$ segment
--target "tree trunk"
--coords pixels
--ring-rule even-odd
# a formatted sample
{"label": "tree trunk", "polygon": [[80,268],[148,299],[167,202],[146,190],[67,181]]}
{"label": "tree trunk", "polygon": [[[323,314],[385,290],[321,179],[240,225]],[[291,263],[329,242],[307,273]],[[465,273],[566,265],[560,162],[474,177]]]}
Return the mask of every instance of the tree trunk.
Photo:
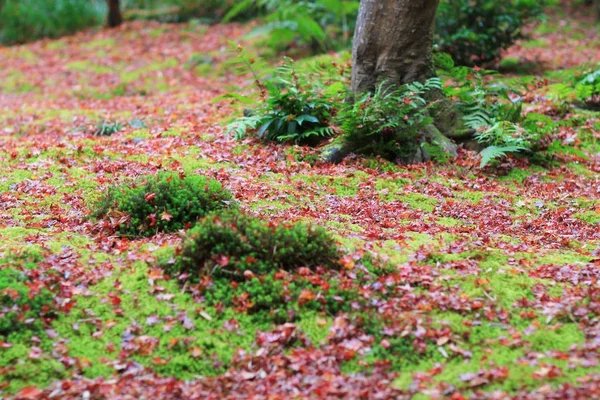
{"label": "tree trunk", "polygon": [[122,24],[123,20],[120,8],[119,0],[107,0],[108,12],[108,27],[116,27]]}
{"label": "tree trunk", "polygon": [[353,43],[353,60],[352,89],[355,94],[374,91],[377,85],[384,81],[394,86],[414,81],[423,81],[435,75],[432,57],[434,22],[439,0],[362,0],[360,7]]}
{"label": "tree trunk", "polygon": [[[353,41],[352,90],[356,97],[367,92],[374,92],[377,86],[382,83],[392,86],[398,86],[415,81],[424,81],[436,75],[432,55],[435,18],[439,0],[362,0]],[[422,140],[436,144],[451,155],[457,155],[457,146],[447,137],[455,137],[460,119],[451,103],[446,99],[440,90],[430,94],[430,101],[437,102],[432,110],[435,121],[433,125],[424,130]],[[352,145],[343,136],[324,148],[322,157],[325,161],[338,162],[347,154],[353,150]],[[421,147],[413,158],[414,162],[425,161],[430,157]]]}

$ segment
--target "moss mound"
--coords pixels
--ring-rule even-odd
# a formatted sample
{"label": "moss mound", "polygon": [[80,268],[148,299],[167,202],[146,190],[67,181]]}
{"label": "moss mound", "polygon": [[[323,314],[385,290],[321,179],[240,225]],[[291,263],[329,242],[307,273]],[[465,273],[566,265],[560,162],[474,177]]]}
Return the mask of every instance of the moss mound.
{"label": "moss mound", "polygon": [[233,198],[230,192],[224,189],[218,181],[202,176],[189,176],[183,177],[176,173],[164,172],[154,176],[145,177],[136,185],[132,187],[117,186],[110,189],[98,205],[94,217],[110,217],[118,221],[118,230],[122,235],[143,236],[151,236],[159,232],[172,232],[189,227],[198,220],[212,211],[226,208],[232,204]]}
{"label": "moss mound", "polygon": [[181,249],[179,259],[170,268],[170,273],[185,273],[194,279],[209,275],[215,278],[223,277],[239,281],[249,274],[263,275],[280,270],[293,271],[301,267],[313,269],[320,266],[326,269],[338,269],[339,252],[329,234],[322,228],[300,223],[276,226],[255,218],[233,211],[226,211],[212,214],[201,221],[189,231]]}

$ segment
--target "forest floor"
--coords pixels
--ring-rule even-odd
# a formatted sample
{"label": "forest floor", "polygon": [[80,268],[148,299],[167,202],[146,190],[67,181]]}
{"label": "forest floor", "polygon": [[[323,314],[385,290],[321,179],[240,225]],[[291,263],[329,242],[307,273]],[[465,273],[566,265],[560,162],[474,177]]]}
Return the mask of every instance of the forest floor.
{"label": "forest floor", "polygon": [[[130,22],[117,30],[85,32],[58,40],[47,40],[0,50],[0,270],[10,268],[25,273],[31,298],[44,286],[52,290],[57,313],[37,330],[25,328],[41,323],[27,318],[0,338],[0,398],[200,398],[353,398],[592,399],[600,395],[600,114],[565,107],[563,101],[548,95],[547,86],[528,94],[525,111],[542,113],[560,121],[562,140],[579,144],[589,157],[566,156],[554,163],[535,165],[524,159],[510,158],[494,168],[479,169],[476,156],[466,151],[450,163],[403,166],[353,156],[339,166],[311,162],[319,149],[267,144],[250,139],[238,142],[224,134],[223,123],[241,112],[239,107],[213,98],[252,84],[250,79],[229,74],[225,67],[228,44],[248,31],[243,25],[204,26]],[[309,221],[327,228],[353,260],[372,252],[395,267],[376,278],[360,273],[351,260],[335,279],[356,291],[358,298],[337,315],[300,308],[292,323],[280,325],[233,308],[206,308],[174,280],[170,280],[155,266],[158,254],[181,243],[179,234],[162,234],[134,241],[106,233],[89,215],[107,187],[168,169],[213,177],[234,193],[242,208],[271,221]],[[532,37],[511,49],[503,66],[512,79],[533,73],[559,84],[562,70],[600,60],[600,38],[591,20],[559,14],[531,29]],[[120,122],[121,130],[109,136],[93,135],[101,121]],[[189,60],[204,60],[191,68]]]}

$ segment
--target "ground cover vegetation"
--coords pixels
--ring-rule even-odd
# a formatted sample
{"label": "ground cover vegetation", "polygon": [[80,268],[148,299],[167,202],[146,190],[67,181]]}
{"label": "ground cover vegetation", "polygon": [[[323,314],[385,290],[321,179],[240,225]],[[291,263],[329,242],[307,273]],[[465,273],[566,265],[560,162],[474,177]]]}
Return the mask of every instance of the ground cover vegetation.
{"label": "ground cover vegetation", "polygon": [[[590,10],[583,3],[549,4],[542,19],[536,2],[474,2],[485,11],[480,21],[504,21],[510,29],[500,41],[489,28],[446,34],[434,59],[438,77],[397,87],[381,84],[374,92],[352,98],[350,54],[344,50],[352,32],[357,1],[290,1],[294,11],[267,1],[213,2],[206,15],[180,1],[126,1],[121,4],[126,21],[117,29],[100,29],[107,7],[99,3],[95,22],[59,24],[57,30],[34,33],[52,38],[93,26],[73,35],[0,49],[0,397],[17,399],[124,398],[357,398],[516,399],[597,398],[600,381],[599,324],[600,193],[599,38]],[[423,136],[439,104],[435,91],[451,99],[471,139],[460,144],[454,158]],[[1,41],[16,44],[36,37],[15,38],[30,26],[13,17],[20,2],[0,1]],[[339,163],[322,162],[322,149],[339,137],[354,143],[354,153]],[[454,13],[440,29],[474,15],[459,1],[456,8],[440,7],[440,13]],[[78,5],[78,1],[46,2],[57,10]],[[416,150],[430,154],[429,162],[413,163]],[[259,15],[258,22],[238,22]],[[277,51],[296,57],[281,59]]]}

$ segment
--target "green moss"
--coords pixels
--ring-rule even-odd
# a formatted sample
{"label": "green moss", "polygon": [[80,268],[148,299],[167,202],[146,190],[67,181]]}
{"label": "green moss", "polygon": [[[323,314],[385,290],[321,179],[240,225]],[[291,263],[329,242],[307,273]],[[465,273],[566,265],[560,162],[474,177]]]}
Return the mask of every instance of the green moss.
{"label": "green moss", "polygon": [[13,345],[9,348],[0,348],[0,368],[3,372],[0,376],[0,386],[6,385],[6,389],[0,389],[0,398],[4,394],[8,394],[15,393],[22,388],[33,385],[46,386],[55,380],[64,378],[66,368],[56,359],[50,355],[52,348],[51,344],[46,340],[40,346],[45,352],[44,356],[37,360],[32,359],[28,357],[31,350],[31,334],[21,334],[8,337],[7,342]]}
{"label": "green moss", "polygon": [[87,72],[91,71],[97,74],[111,73],[115,71],[115,68],[108,67],[99,65],[89,60],[81,60],[79,61],[73,61],[65,65],[66,68],[75,71],[83,72]]}
{"label": "green moss", "polygon": [[37,86],[31,84],[26,76],[20,71],[16,70],[10,72],[7,76],[3,78],[0,84],[0,88],[5,92],[10,93],[26,93],[31,91],[38,90]]}
{"label": "green moss", "polygon": [[375,182],[375,189],[378,195],[383,201],[390,202],[398,199],[400,197],[397,195],[403,193],[402,189],[407,185],[411,183],[409,179],[402,178],[392,179],[384,179],[378,178]]}
{"label": "green moss", "polygon": [[539,40],[530,40],[523,43],[522,42],[522,47],[529,49],[534,48],[545,48],[549,46],[548,42],[546,40],[542,39],[537,39]]}
{"label": "green moss", "polygon": [[173,232],[183,229],[192,224],[212,211],[223,209],[234,204],[231,193],[224,189],[219,182],[201,175],[192,175],[184,176],[171,172],[162,172],[155,176],[147,176],[132,184],[111,187],[107,193],[97,205],[93,216],[99,218],[128,216],[127,220],[119,224],[119,232],[124,235],[151,236],[158,232]]}
{"label": "green moss", "polygon": [[513,168],[508,174],[500,178],[501,181],[514,181],[520,184],[524,182],[528,177],[532,175],[536,172],[541,172],[546,170],[541,167],[537,166],[533,166],[526,170],[517,168]]}
{"label": "green moss", "polygon": [[485,192],[472,191],[464,190],[460,190],[462,191],[457,191],[454,193],[457,198],[466,200],[472,204],[477,204],[488,194]]}
{"label": "green moss", "polygon": [[397,198],[409,206],[414,209],[420,210],[428,212],[434,212],[435,207],[438,203],[438,200],[434,198],[418,193],[410,193],[402,195]]}
{"label": "green moss", "polygon": [[340,231],[348,231],[358,233],[364,232],[364,228],[359,225],[350,223],[345,223],[331,220],[326,222],[326,226],[328,226]]}
{"label": "green moss", "polygon": [[255,211],[265,212],[274,211],[279,211],[288,210],[294,206],[288,202],[282,202],[270,200],[258,200],[249,203],[250,208]]}
{"label": "green moss", "polygon": [[[174,58],[170,58],[165,61],[153,63],[141,68],[135,69],[136,70],[125,71],[120,74],[121,84],[127,84],[132,83],[138,80],[142,75],[158,71],[165,69],[177,67],[180,63]],[[151,82],[156,82],[155,78]]]}
{"label": "green moss", "polygon": [[82,48],[87,49],[112,48],[116,48],[117,47],[116,42],[112,39],[96,39],[81,45]]}
{"label": "green moss", "polygon": [[295,323],[300,330],[307,336],[316,348],[320,344],[325,342],[330,332],[330,328],[332,324],[332,318],[329,316],[325,316],[309,311],[305,311],[299,314],[298,320]]}
{"label": "green moss", "polygon": [[[498,389],[513,393],[524,387],[539,387],[539,381],[532,375],[544,364],[560,366],[566,374],[554,380],[553,383],[571,382],[576,378],[590,373],[598,368],[587,369],[583,368],[568,369],[565,361],[542,356],[549,349],[566,352],[571,346],[583,343],[584,337],[575,323],[563,325],[557,329],[549,330],[542,327],[530,335],[523,335],[523,347],[510,347],[504,346],[497,340],[502,337],[507,337],[507,331],[499,327],[485,324],[480,327],[472,328],[468,343],[462,345],[473,352],[472,358],[466,360],[458,359],[451,359],[447,361],[441,373],[435,377],[436,381],[463,387],[464,383],[460,376],[469,373],[476,373],[481,370],[499,366],[509,367],[509,375],[506,380],[490,385],[487,390]],[[416,372],[427,371],[434,367],[435,361],[427,360],[422,362],[406,374],[402,374],[394,382],[394,386],[406,390],[412,382],[412,375]],[[539,351],[542,357],[537,360],[537,366],[518,362],[528,351]]]}
{"label": "green moss", "polygon": [[[161,291],[155,293],[149,282],[146,267],[138,263],[91,288],[91,296],[78,296],[76,308],[68,315],[63,315],[53,323],[53,327],[60,336],[68,339],[69,356],[88,359],[91,366],[84,368],[84,374],[89,377],[110,375],[114,370],[109,361],[115,360],[123,345],[129,342],[135,346],[136,338],[155,338],[157,341],[151,352],[132,351],[131,358],[155,370],[161,374],[186,379],[199,375],[210,376],[222,373],[227,367],[237,348],[249,349],[254,340],[257,329],[268,329],[269,323],[261,325],[247,316],[228,308],[219,314],[213,309],[203,309],[189,295],[182,293],[176,281],[160,281]],[[240,324],[240,329],[229,331],[222,325],[233,318]],[[109,294],[117,295],[120,301],[118,307],[122,312],[115,312],[115,307],[110,300]],[[182,322],[176,319],[186,314],[193,329],[186,328]],[[155,294],[166,293],[173,297],[169,300],[158,300]],[[90,312],[100,320],[100,325],[89,322]],[[156,357],[169,361],[164,365],[156,362]],[[127,331],[135,326],[129,341]],[[107,346],[116,346],[113,352],[107,351]],[[215,359],[223,363],[221,367],[215,366]],[[115,292],[115,286],[118,281],[121,291]],[[94,332],[102,332],[101,336],[93,337]]]}
{"label": "green moss", "polygon": [[355,196],[358,192],[360,183],[363,182],[368,175],[365,173],[358,171],[354,171],[350,176],[342,177],[319,175],[296,175],[291,177],[292,182],[301,181],[305,182],[308,186],[319,190],[323,190],[326,193],[333,193],[340,196]]}
{"label": "green moss", "polygon": [[585,211],[587,212],[583,212],[575,214],[574,216],[579,219],[589,224],[595,225],[599,225],[600,223],[600,213],[595,211]]}
{"label": "green moss", "polygon": [[436,224],[446,227],[453,227],[458,226],[464,224],[461,220],[450,217],[440,217],[435,220]]}

